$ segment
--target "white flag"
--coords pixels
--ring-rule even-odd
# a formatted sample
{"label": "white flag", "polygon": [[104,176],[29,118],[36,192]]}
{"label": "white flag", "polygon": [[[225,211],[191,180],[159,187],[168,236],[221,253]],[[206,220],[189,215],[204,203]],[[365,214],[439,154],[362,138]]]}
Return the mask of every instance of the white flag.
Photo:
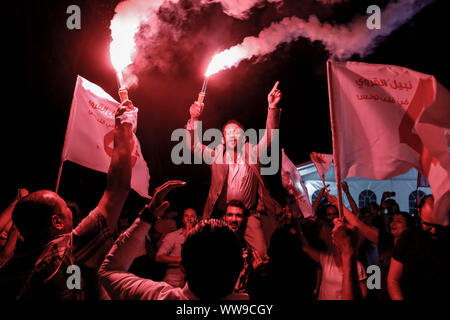
{"label": "white flag", "polygon": [[343,63],[328,61],[328,72],[331,116],[336,165],[342,179],[355,176],[382,180],[404,173],[413,167],[417,169],[428,179],[434,198],[434,216],[436,223],[449,226],[450,196],[450,158],[448,146],[450,127],[450,93],[431,75],[420,73],[410,69],[396,66],[350,62]]}
{"label": "white flag", "polygon": [[308,192],[302,181],[301,176],[297,168],[286,155],[283,148],[282,151],[282,160],[281,175],[283,187],[292,195],[296,198],[297,203],[301,210],[304,217],[306,218],[314,216],[314,214],[309,198]]}
{"label": "white flag", "polygon": [[333,155],[329,154],[325,154],[321,153],[311,152],[310,157],[314,164],[323,182],[324,180],[325,182],[325,174],[330,168],[332,164],[333,160]]}
{"label": "white flag", "polygon": [[[79,76],[78,75],[75,89],[66,134],[62,157],[62,161],[68,160],[91,169],[107,173],[110,165],[113,147],[115,120],[115,114],[120,104],[116,101],[100,87]],[[148,198],[148,191],[150,175],[147,165],[142,155],[139,142],[133,133],[134,143],[132,155],[132,172],[131,187],[140,195]],[[134,124],[133,131],[136,129]]]}

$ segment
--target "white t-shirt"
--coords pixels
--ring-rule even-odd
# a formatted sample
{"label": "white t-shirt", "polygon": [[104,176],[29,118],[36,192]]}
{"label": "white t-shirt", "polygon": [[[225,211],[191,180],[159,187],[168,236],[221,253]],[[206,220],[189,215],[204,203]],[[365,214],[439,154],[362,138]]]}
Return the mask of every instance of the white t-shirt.
{"label": "white t-shirt", "polygon": [[[333,255],[320,253],[320,262],[322,269],[322,276],[320,290],[318,300],[342,300],[343,271],[336,264],[334,260]],[[367,278],[363,265],[359,261],[357,262],[358,276],[359,280],[361,281]]]}

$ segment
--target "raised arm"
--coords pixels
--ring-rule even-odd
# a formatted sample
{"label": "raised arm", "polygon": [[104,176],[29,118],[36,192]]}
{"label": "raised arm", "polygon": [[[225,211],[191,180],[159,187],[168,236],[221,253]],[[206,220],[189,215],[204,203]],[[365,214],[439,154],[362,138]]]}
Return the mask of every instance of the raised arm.
{"label": "raised arm", "polygon": [[20,234],[18,230],[13,223],[12,218],[12,213],[16,205],[21,199],[29,194],[28,190],[24,188],[19,189],[16,198],[12,202],[0,215],[0,232],[6,232],[6,242],[0,245],[0,268],[3,266],[13,257],[17,242],[20,238]]}
{"label": "raised arm", "polygon": [[6,242],[4,246],[0,246],[0,268],[2,267],[13,257],[17,242],[20,236],[19,232],[14,224],[13,224],[9,230]]}
{"label": "raised arm", "polygon": [[361,283],[358,277],[358,268],[356,256],[356,233],[350,229],[337,219],[335,219],[335,226],[333,230],[333,239],[341,254],[343,274],[342,298],[345,300],[358,300],[363,299],[364,295]]}
{"label": "raised arm", "polygon": [[318,196],[316,198],[313,204],[312,203],[312,208],[315,214],[315,217],[317,217],[317,212],[319,204],[323,196],[323,195],[326,191],[329,186],[329,184],[325,185],[320,191]]}
{"label": "raised arm", "polygon": [[342,182],[342,189],[346,195],[353,213],[357,216],[359,216],[359,210],[349,190],[349,188],[347,182],[343,181],[345,182]]}
{"label": "raised arm", "polygon": [[302,249],[309,257],[315,261],[315,262],[320,263],[320,252],[312,247],[310,245],[308,241],[304,235],[298,218],[291,218],[294,223],[294,227],[299,238],[301,242]]}
{"label": "raised arm", "polygon": [[12,225],[12,213],[16,205],[20,199],[28,195],[29,193],[27,189],[23,188],[21,188],[20,190],[19,188],[17,195],[7,208],[0,213],[0,232],[5,231],[9,231]]}
{"label": "raised arm", "polygon": [[214,157],[214,150],[202,144],[198,136],[199,133],[202,134],[202,132],[197,132],[201,129],[200,122],[200,117],[202,113],[204,108],[204,104],[196,101],[190,106],[190,118],[187,123],[186,128],[187,132],[189,133],[186,141],[189,145],[190,150],[195,154],[193,155],[200,157],[200,158],[204,157],[210,160]]}
{"label": "raised arm", "polygon": [[[357,228],[362,235],[370,241],[378,245],[379,234],[379,230],[372,226],[366,224],[359,219],[357,215],[352,212],[347,208],[343,205],[344,216],[348,223]],[[328,199],[333,205],[338,206],[338,202],[336,198],[332,195],[328,195]]]}
{"label": "raised arm", "polygon": [[120,106],[116,114],[116,122],[114,132],[114,147],[110,165],[107,176],[107,183],[105,191],[100,201],[97,206],[99,212],[105,215],[105,219],[110,230],[112,231],[116,229],[118,220],[123,206],[131,188],[131,176],[132,170],[131,157],[134,144],[132,123],[136,121],[136,117],[137,111],[129,100],[125,100]]}
{"label": "raised arm", "polygon": [[271,145],[272,141],[272,130],[279,129],[280,118],[281,110],[277,106],[282,96],[281,92],[278,88],[279,81],[277,81],[272,89],[268,95],[268,111],[264,136],[261,139],[258,144],[258,155],[260,155],[262,151],[267,152]]}
{"label": "raised arm", "polygon": [[141,278],[128,272],[129,267],[133,261],[138,250],[142,244],[153,222],[161,216],[169,206],[168,202],[164,200],[165,195],[171,190],[178,187],[184,186],[186,182],[178,181],[170,181],[155,190],[151,203],[141,212],[140,217],[136,219],[132,226],[122,234],[113,246],[101,266],[98,272],[99,277],[108,294],[114,299],[138,299],[147,296],[152,296],[149,292],[155,288],[155,282],[150,280]]}

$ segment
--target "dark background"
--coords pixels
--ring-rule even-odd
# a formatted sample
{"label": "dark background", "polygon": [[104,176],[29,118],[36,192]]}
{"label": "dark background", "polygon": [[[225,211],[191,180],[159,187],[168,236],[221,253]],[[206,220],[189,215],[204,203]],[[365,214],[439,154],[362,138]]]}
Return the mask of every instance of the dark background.
{"label": "dark background", "polygon": [[[3,191],[0,204],[3,209],[13,198],[20,185],[32,191],[43,189],[54,189],[75,82],[78,74],[100,86],[118,100],[115,74],[109,59],[110,32],[109,27],[117,1],[44,1],[13,2],[1,8],[6,26],[3,41],[3,63],[2,118],[1,135],[3,139],[1,161]],[[190,206],[202,210],[209,186],[210,173],[207,165],[173,165],[170,159],[171,148],[177,143],[169,140],[174,129],[183,127],[189,116],[188,110],[201,88],[204,70],[213,54],[241,42],[245,36],[254,35],[274,21],[293,15],[303,18],[315,13],[322,22],[347,23],[357,14],[365,16],[368,5],[377,4],[383,8],[388,1],[352,1],[338,5],[323,6],[313,1],[285,1],[285,6],[276,11],[270,4],[255,10],[249,20],[239,21],[223,14],[220,5],[215,4],[191,14],[182,26],[183,35],[176,41],[164,37],[152,54],[163,54],[170,65],[161,67],[150,67],[138,73],[139,85],[129,91],[130,98],[139,109],[138,137],[150,171],[150,195],[154,188],[169,179],[181,179],[188,182],[188,186],[172,193],[169,197],[175,210]],[[264,128],[267,104],[267,95],[276,80],[280,80],[279,88],[282,92],[281,146],[296,165],[308,161],[310,152],[332,153],[326,70],[326,61],[329,57],[322,44],[301,38],[295,42],[284,44],[261,61],[244,61],[236,68],[218,73],[209,80],[204,116],[204,129],[221,126],[226,120],[234,118],[242,122],[246,128]],[[354,56],[349,60],[404,66],[424,73],[433,74],[445,87],[450,88],[448,68],[448,11],[443,0],[430,4],[380,43],[373,53],[364,58]],[[77,201],[84,210],[92,209],[102,194],[105,184],[105,175],[67,162],[63,171],[60,193],[65,199]],[[74,3],[81,7],[81,30],[68,30],[66,8]],[[267,178],[273,195],[282,203],[280,174]],[[131,211],[137,211],[144,201],[132,191],[127,205]],[[181,5],[189,8],[189,1],[181,1]]]}

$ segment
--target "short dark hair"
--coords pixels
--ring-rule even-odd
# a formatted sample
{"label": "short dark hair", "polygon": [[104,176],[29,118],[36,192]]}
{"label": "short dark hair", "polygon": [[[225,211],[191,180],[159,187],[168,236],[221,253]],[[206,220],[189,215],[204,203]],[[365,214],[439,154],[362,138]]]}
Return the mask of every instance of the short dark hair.
{"label": "short dark hair", "polygon": [[415,221],[411,214],[406,212],[400,211],[395,213],[394,216],[396,215],[400,215],[405,218],[407,227],[408,228],[415,226]]}
{"label": "short dark hair", "polygon": [[188,235],[182,247],[181,255],[182,259],[182,264],[185,270],[185,277],[191,291],[200,299],[215,300],[225,297],[232,292],[243,267],[243,261],[241,245],[238,236],[229,228],[225,222],[215,219],[201,220]]}
{"label": "short dark hair", "polygon": [[[237,234],[241,239],[242,242],[243,238],[243,236],[246,230],[247,226],[248,218],[250,214],[249,210],[247,210],[244,204],[239,200],[233,199],[228,202],[226,208],[231,207],[229,206],[241,208],[243,211],[243,220],[238,230],[237,229]],[[226,211],[224,215],[226,216]]]}
{"label": "short dark hair", "polygon": [[370,207],[374,207],[378,212],[380,208],[380,206],[375,202],[370,202],[368,206],[370,210]]}
{"label": "short dark hair", "polygon": [[418,213],[421,214],[421,210],[425,204],[427,200],[427,199],[432,198],[430,199],[434,199],[432,194],[427,194],[429,195],[426,195],[422,198],[420,200],[417,206]]}
{"label": "short dark hair", "polygon": [[234,207],[238,207],[242,209],[245,217],[248,216],[248,212],[245,206],[242,201],[234,199],[233,199],[229,201],[226,206],[228,208],[230,206]]}
{"label": "short dark hair", "polygon": [[243,124],[236,120],[230,120],[226,122],[222,127],[222,133],[226,132],[224,131],[226,126],[230,124],[234,124],[238,126],[243,130],[245,130]]}
{"label": "short dark hair", "polygon": [[371,213],[369,206],[365,206],[360,209],[360,214],[363,215],[365,213]]}
{"label": "short dark hair", "polygon": [[319,214],[318,216],[323,219],[326,219],[327,213],[327,209],[331,207],[335,209],[339,215],[339,211],[338,208],[334,205],[330,203],[325,203],[327,204],[323,204],[319,209]]}
{"label": "short dark hair", "polygon": [[46,192],[50,192],[52,191],[42,190],[30,194],[17,203],[12,213],[12,219],[22,237],[24,238],[25,242],[34,246],[39,246],[47,243],[50,239],[50,231],[52,224],[52,216],[58,213],[60,209],[57,202],[52,199],[43,196]]}

